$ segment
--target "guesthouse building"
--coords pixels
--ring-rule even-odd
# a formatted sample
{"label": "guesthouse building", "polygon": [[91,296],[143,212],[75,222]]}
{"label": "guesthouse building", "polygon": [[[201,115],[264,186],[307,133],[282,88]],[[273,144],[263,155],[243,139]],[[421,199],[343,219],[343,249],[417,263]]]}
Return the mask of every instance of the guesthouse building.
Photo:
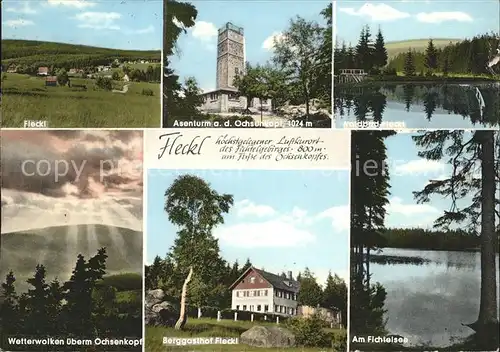
{"label": "guesthouse building", "polygon": [[297,299],[300,288],[299,282],[293,279],[292,272],[288,272],[288,275],[278,275],[255,268],[251,266],[229,287],[232,292],[232,301],[231,306],[233,310],[242,311],[247,311],[259,313],[269,313],[286,316],[294,316],[298,314],[298,303]]}

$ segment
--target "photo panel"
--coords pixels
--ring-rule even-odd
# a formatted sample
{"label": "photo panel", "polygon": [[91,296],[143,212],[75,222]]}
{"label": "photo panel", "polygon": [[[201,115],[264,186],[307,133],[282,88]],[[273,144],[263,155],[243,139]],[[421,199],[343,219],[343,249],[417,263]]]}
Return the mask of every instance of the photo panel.
{"label": "photo panel", "polygon": [[496,351],[499,345],[498,308],[499,274],[498,240],[500,236],[500,189],[499,184],[500,132],[492,130],[466,131],[462,130],[416,131],[365,131],[352,132],[351,177],[351,249],[349,333],[350,351]]}
{"label": "photo panel", "polygon": [[7,351],[37,351],[46,350],[69,351],[141,351],[143,331],[142,317],[143,277],[143,218],[142,167],[143,131],[49,130],[41,131],[3,130],[1,137],[1,167],[2,171],[0,272],[2,284],[0,292],[0,349]]}
{"label": "photo panel", "polygon": [[137,128],[161,126],[161,102],[163,9],[161,1],[93,1],[81,0],[65,1],[43,0],[36,1],[20,0],[4,0],[2,8],[1,78],[2,88],[2,127],[17,128]]}
{"label": "photo panel", "polygon": [[165,68],[165,76],[163,82],[163,127],[220,128],[251,128],[255,127],[276,128],[331,128],[332,124],[332,4],[331,0],[275,1],[245,1],[204,0],[182,1],[164,0],[165,26],[163,60]]}
{"label": "photo panel", "polygon": [[495,0],[461,1],[367,1],[335,0],[334,83],[334,116],[336,128],[374,128],[395,129],[406,128],[479,129],[498,128],[500,124],[500,2]]}
{"label": "photo panel", "polygon": [[[266,129],[257,137],[251,137],[243,130],[204,129],[202,134],[199,129],[148,130],[145,135],[146,202],[145,323],[145,351],[259,351],[266,350],[295,351],[327,351],[343,352],[347,350],[347,312],[349,253],[349,149],[350,135],[348,131],[319,130],[285,134],[275,129]],[[186,150],[194,145],[192,154],[175,155],[173,151]],[[322,162],[318,157],[318,142],[321,146]],[[230,158],[244,153],[246,158]]]}

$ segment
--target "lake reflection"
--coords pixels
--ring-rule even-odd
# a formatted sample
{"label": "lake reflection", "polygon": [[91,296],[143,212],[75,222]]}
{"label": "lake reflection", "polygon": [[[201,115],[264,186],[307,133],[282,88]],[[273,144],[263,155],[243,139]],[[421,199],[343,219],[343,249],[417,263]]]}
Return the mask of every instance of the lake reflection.
{"label": "lake reflection", "polygon": [[440,347],[448,346],[459,341],[473,333],[472,329],[460,325],[475,322],[479,311],[480,283],[480,253],[470,252],[424,251],[387,248],[382,251],[382,255],[416,258],[422,258],[426,263],[420,265],[412,264],[403,264],[387,265],[371,263],[372,282],[378,281],[386,288],[387,296],[385,305],[387,322],[386,328],[393,334],[397,334],[409,338],[412,345],[424,344]]}
{"label": "lake reflection", "polygon": [[362,121],[389,122],[404,122],[407,128],[487,128],[498,127],[500,123],[500,84],[467,85],[399,84],[375,84],[369,87],[340,87],[334,89],[334,113],[336,120],[336,128],[343,128],[344,122]]}

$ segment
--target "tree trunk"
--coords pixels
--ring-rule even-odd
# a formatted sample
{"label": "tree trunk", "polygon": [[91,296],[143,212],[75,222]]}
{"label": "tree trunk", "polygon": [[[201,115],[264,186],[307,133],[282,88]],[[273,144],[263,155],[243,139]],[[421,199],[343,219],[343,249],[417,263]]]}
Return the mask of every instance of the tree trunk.
{"label": "tree trunk", "polygon": [[263,121],[263,109],[262,98],[260,98],[260,102],[261,110],[260,108],[261,112],[261,125]]}
{"label": "tree trunk", "polygon": [[193,273],[193,269],[191,266],[188,274],[184,282],[182,290],[181,299],[180,311],[179,318],[176,324],[175,325],[175,329],[178,330],[182,330],[184,327],[187,320],[186,315],[186,306],[185,308],[186,302],[188,284],[190,281]]}
{"label": "tree trunk", "polygon": [[[496,255],[497,241],[496,237],[494,212],[495,208],[495,187],[494,138],[494,131],[477,131],[476,135],[480,141],[481,149],[481,157],[482,186],[481,193],[482,198],[481,215],[481,283],[480,304],[478,320],[469,326],[477,333],[478,341],[485,341],[487,348],[498,348],[493,344],[498,344],[498,321],[497,314],[498,310],[497,301],[496,266]],[[494,336],[497,336],[494,342]]]}

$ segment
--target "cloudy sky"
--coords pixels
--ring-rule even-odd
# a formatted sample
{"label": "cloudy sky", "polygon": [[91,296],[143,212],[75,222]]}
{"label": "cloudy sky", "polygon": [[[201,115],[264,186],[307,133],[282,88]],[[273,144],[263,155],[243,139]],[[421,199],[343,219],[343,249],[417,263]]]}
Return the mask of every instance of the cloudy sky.
{"label": "cloudy sky", "polygon": [[68,43],[122,49],[151,50],[161,50],[162,44],[162,34],[163,6],[161,1],[146,0],[140,1],[46,0],[29,1],[5,0],[2,3],[2,39],[25,39]]}
{"label": "cloudy sky", "polygon": [[198,9],[198,15],[196,25],[188,30],[186,34],[182,34],[177,44],[180,50],[180,55],[171,57],[172,66],[182,79],[191,76],[196,78],[200,87],[206,91],[215,89],[216,81],[216,54],[218,29],[230,22],[244,29],[246,48],[246,60],[254,64],[259,63],[263,64],[270,59],[275,36],[288,27],[289,20],[298,15],[308,20],[315,20],[323,24],[323,18],[319,13],[330,4],[328,0],[287,1],[289,0],[271,1],[190,1]]}
{"label": "cloudy sky", "polygon": [[[386,221],[386,227],[414,227],[431,228],[435,219],[442,215],[444,210],[449,210],[451,201],[440,196],[433,196],[430,203],[422,204],[417,204],[413,197],[412,191],[421,191],[429,181],[448,178],[452,171],[451,165],[447,163],[447,156],[441,161],[431,161],[421,158],[417,154],[421,149],[417,147],[411,138],[412,133],[400,133],[386,139],[391,189],[390,203],[387,208],[388,214]],[[461,206],[469,205],[467,198],[458,204]]]}
{"label": "cloudy sky", "polygon": [[[348,270],[348,230],[349,224],[348,201],[348,171],[269,171],[247,170],[217,171],[211,170],[194,173],[211,184],[217,192],[233,194],[235,205],[225,217],[225,224],[215,230],[214,234],[219,240],[223,258],[231,262],[237,260],[242,265],[249,257],[256,267],[263,267],[268,271],[279,274],[283,271],[291,271],[296,274],[307,266],[315,273],[319,281],[323,284],[329,269],[345,278]],[[164,193],[176,177],[180,175],[180,171],[160,170],[148,170],[147,219],[147,259],[150,264],[156,255],[164,257],[173,243],[177,230],[168,220],[164,209]]]}
{"label": "cloudy sky", "polygon": [[1,233],[5,233],[56,226],[88,224],[95,224],[115,226],[141,231],[142,227],[142,132],[131,131],[33,131],[2,131],[1,144],[2,192],[1,196],[2,212]]}
{"label": "cloudy sky", "polygon": [[493,31],[498,33],[500,25],[500,4],[498,0],[450,1],[419,0],[365,1],[337,0],[336,12],[337,22],[337,40],[349,42],[356,44],[362,27],[367,24],[371,26],[372,32],[376,32],[380,26],[387,41],[396,41],[412,39],[441,38],[470,38],[477,34],[489,33]]}

